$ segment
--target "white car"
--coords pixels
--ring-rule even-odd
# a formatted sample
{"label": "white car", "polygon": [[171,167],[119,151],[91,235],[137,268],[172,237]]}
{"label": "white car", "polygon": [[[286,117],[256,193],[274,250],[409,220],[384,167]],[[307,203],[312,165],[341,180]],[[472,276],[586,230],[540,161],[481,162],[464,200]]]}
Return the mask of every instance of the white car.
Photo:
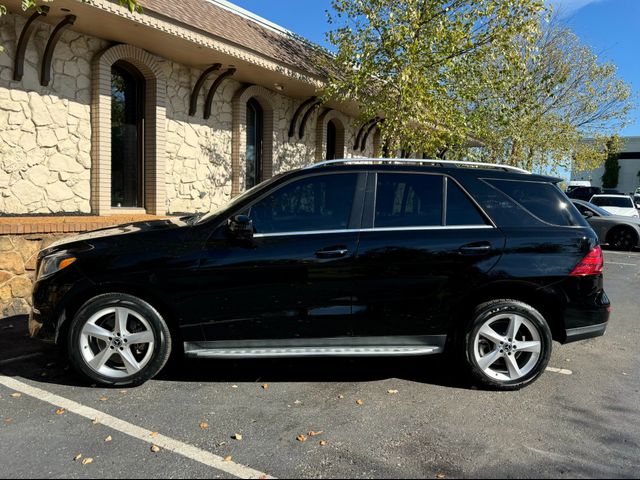
{"label": "white car", "polygon": [[626,195],[594,195],[591,200],[590,203],[600,207],[614,215],[630,217],[640,218],[640,215],[632,198]]}

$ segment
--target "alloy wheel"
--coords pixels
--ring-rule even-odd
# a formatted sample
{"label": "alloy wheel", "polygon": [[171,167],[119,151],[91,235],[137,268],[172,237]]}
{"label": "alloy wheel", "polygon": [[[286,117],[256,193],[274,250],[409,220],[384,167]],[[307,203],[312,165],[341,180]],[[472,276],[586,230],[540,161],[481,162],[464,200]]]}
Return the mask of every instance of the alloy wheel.
{"label": "alloy wheel", "polygon": [[527,376],[535,369],[542,355],[542,338],[540,332],[532,322],[523,316],[515,314],[501,314],[492,317],[485,322],[474,337],[474,349],[475,361],[482,372],[491,379],[503,382],[511,382],[519,380]]}
{"label": "alloy wheel", "polygon": [[87,365],[95,372],[106,377],[114,379],[129,377],[138,373],[149,363],[152,358],[156,341],[151,325],[143,316],[131,309],[122,307],[111,307],[103,309],[92,315],[84,325],[79,338],[80,348],[82,356]]}

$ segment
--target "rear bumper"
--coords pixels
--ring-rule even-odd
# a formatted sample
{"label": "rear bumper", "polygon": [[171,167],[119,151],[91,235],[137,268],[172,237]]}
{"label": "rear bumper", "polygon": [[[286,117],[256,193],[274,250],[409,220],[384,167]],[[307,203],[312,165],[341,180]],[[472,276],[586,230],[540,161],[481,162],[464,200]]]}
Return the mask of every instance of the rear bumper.
{"label": "rear bumper", "polygon": [[588,339],[600,337],[605,335],[609,323],[603,323],[603,324],[584,327],[571,329],[566,330],[566,339],[564,343],[566,344]]}

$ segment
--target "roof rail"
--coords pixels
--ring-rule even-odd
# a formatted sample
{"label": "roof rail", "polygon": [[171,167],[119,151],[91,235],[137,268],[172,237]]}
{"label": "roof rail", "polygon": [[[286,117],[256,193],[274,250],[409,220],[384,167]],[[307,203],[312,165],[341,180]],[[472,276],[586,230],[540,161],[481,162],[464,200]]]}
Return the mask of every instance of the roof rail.
{"label": "roof rail", "polygon": [[433,159],[403,159],[369,158],[354,158],[352,159],[345,159],[325,161],[313,164],[304,169],[311,169],[335,165],[348,164],[420,164],[436,166],[445,166],[479,168],[496,169],[501,169],[505,171],[524,174],[532,174],[529,171],[516,167],[498,164],[464,161],[457,161]]}

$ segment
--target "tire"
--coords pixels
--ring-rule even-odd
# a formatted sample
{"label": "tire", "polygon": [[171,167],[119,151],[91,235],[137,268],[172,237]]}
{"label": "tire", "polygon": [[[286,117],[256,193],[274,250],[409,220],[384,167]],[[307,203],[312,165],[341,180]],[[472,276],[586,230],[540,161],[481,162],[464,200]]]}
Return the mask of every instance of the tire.
{"label": "tire", "polygon": [[118,293],[98,295],[83,305],[71,321],[68,337],[68,356],[73,366],[80,374],[91,382],[107,386],[135,386],[140,385],[156,376],[165,366],[171,354],[172,340],[168,326],[158,311],[145,301],[130,295]]}
{"label": "tire", "polygon": [[[552,351],[552,335],[548,324],[542,315],[534,308],[520,301],[508,299],[501,299],[482,304],[475,309],[472,321],[467,327],[462,340],[460,355],[463,360],[463,364],[475,385],[492,390],[513,391],[521,389],[536,381],[546,370]],[[516,335],[509,336],[512,328],[517,328]]]}
{"label": "tire", "polygon": [[632,228],[624,227],[619,227],[612,230],[607,237],[607,242],[613,249],[621,251],[633,251],[638,245],[638,234]]}

